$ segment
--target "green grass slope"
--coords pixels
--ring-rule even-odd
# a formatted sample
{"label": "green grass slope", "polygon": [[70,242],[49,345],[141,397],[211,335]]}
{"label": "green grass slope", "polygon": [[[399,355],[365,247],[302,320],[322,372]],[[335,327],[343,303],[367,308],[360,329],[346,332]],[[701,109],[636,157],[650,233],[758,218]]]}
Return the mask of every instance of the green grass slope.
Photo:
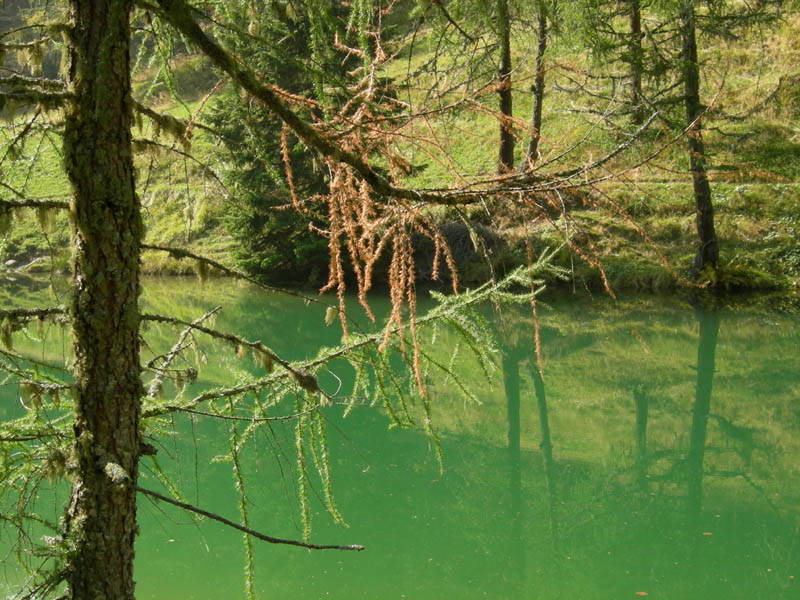
{"label": "green grass slope", "polygon": [[[704,82],[703,99],[711,104],[704,131],[708,154],[722,261],[721,271],[703,281],[731,289],[796,289],[800,283],[800,204],[797,200],[800,171],[800,79],[799,15],[789,14],[768,33],[754,30],[723,43],[700,39]],[[496,204],[490,217],[481,206],[468,216],[494,229],[503,242],[492,260],[499,272],[527,260],[526,240],[537,250],[570,241],[595,253],[613,288],[660,291],[677,288],[695,251],[694,209],[685,143],[656,121],[649,132],[627,152],[606,165],[608,181],[597,185],[571,208],[572,223],[538,221],[519,223]],[[190,148],[156,131],[147,118],[133,136],[157,141],[138,155],[139,188],[147,226],[147,244],[180,245],[231,265],[232,235],[224,227],[226,204],[235,190],[225,189],[220,180],[226,165],[225,147],[211,132],[195,126]],[[412,163],[425,165],[408,178],[407,185],[440,188],[463,184],[492,173],[496,155],[497,123],[495,94],[486,93],[473,109],[460,110],[410,126],[408,133],[426,142],[397,148]],[[570,79],[591,66],[586,52],[579,52],[556,41],[549,49],[541,149],[543,162],[576,145],[575,150],[557,162],[559,167],[586,164],[612,150],[625,138],[608,127],[597,127],[593,111],[603,111],[603,103],[571,91]],[[69,233],[66,219],[60,215],[46,234],[34,214],[22,210],[0,242],[0,268],[67,270]],[[4,180],[28,198],[65,198],[69,190],[60,166],[59,115],[49,114],[49,124],[27,140],[13,169],[4,166]],[[136,96],[156,104],[159,110],[200,124],[215,100],[206,96],[217,80],[209,64],[197,57],[182,57],[172,65],[173,79],[184,100],[172,101],[163,83],[152,84],[147,72],[137,75]],[[524,126],[529,116],[535,34],[518,30],[514,40],[514,112],[519,122],[518,161],[528,140]],[[408,45],[386,68],[385,75],[396,79],[433,57],[436,42],[418,34],[410,61]],[[598,287],[601,273],[566,248],[558,255],[562,265],[571,270],[575,284]],[[159,253],[145,253],[144,268],[148,273],[184,273],[192,267]],[[435,81],[420,75],[405,93],[412,102],[418,102]],[[4,121],[0,130],[0,145],[7,147],[18,131]],[[486,276],[490,270],[470,267],[463,280],[468,283]],[[442,213],[442,221],[454,219]]]}

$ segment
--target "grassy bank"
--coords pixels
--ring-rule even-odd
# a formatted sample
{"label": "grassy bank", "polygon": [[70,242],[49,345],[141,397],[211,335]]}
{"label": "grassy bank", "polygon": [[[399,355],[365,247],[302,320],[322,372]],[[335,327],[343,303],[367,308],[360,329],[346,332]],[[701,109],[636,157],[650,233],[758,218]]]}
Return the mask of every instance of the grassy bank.
{"label": "grassy bank", "polygon": [[[795,65],[800,64],[800,47],[795,39],[800,17],[790,14],[765,38],[756,30],[719,45],[700,42],[706,64],[704,98],[713,99],[705,132],[721,257],[720,270],[705,274],[698,283],[728,290],[778,290],[794,293],[800,286],[800,132],[796,125],[800,110],[800,83]],[[608,180],[576,193],[569,201],[570,222],[558,217],[522,222],[498,200],[489,213],[481,206],[468,215],[492,240],[491,253],[474,252],[466,228],[454,237],[462,282],[469,285],[525,262],[529,253],[570,243],[595,258],[613,288],[662,292],[688,285],[683,278],[696,249],[693,199],[684,142],[657,120],[648,132],[625,154],[606,165]],[[225,226],[226,206],[235,192],[223,186],[226,156],[223,144],[208,131],[195,127],[190,148],[161,133],[145,118],[134,136],[149,141],[138,156],[139,189],[147,227],[146,243],[179,246],[231,265],[234,239]],[[586,53],[556,42],[549,50],[541,150],[544,162],[574,145],[576,149],[558,162],[558,167],[586,164],[612,150],[625,137],[611,127],[599,126],[592,114],[602,105],[570,91],[570,77],[591,65]],[[411,128],[428,141],[427,155],[415,145],[397,148],[412,164],[425,163],[406,180],[405,185],[437,188],[460,185],[493,171],[496,152],[497,120],[486,110],[462,110]],[[7,233],[0,239],[0,269],[31,271],[68,271],[69,224],[62,214],[53,221],[21,210]],[[59,114],[40,118],[43,127],[21,147],[24,166],[4,174],[10,185],[30,198],[67,198],[68,187],[60,166]],[[183,101],[171,100],[163,83],[150,85],[148,72],[139,73],[135,88],[138,97],[160,100],[159,110],[200,124],[215,102],[205,97],[217,79],[201,59],[182,57],[172,67]],[[527,140],[524,125],[530,110],[534,36],[517,32],[514,43],[514,115],[521,123],[516,157],[519,162]],[[571,274],[570,285],[600,289],[604,275],[565,245],[556,258]],[[410,61],[407,46],[384,73],[395,79],[429,59],[436,48],[420,33]],[[172,259],[164,253],[146,252],[142,260],[146,274],[175,274],[191,272],[193,265]],[[406,94],[413,103],[431,81],[422,74]],[[1,128],[0,139],[6,147],[17,132],[8,126]],[[446,224],[459,221],[453,214],[436,213],[434,218]],[[479,99],[490,109],[497,100],[492,92]]]}

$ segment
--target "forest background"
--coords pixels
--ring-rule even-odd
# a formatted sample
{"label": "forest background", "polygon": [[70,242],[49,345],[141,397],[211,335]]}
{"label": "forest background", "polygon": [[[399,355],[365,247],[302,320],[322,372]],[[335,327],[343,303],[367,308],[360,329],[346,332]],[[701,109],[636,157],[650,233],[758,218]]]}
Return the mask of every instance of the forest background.
{"label": "forest background", "polygon": [[[683,286],[696,249],[695,204],[686,142],[682,50],[669,3],[595,3],[589,0],[570,2],[508,2],[511,110],[504,116],[497,97],[503,79],[498,4],[462,1],[426,6],[404,1],[385,6],[378,35],[382,57],[370,66],[370,90],[354,74],[366,61],[343,43],[350,17],[345,8],[321,10],[312,3],[268,3],[263,11],[250,2],[228,8],[234,47],[264,78],[290,93],[314,99],[324,110],[365,111],[368,119],[395,119],[390,144],[399,162],[385,167],[400,172],[408,188],[451,188],[475,185],[498,172],[498,124],[507,123],[515,173],[530,160],[532,140],[537,140],[532,176],[592,163],[623,145],[627,148],[590,174],[574,174],[559,196],[543,190],[538,214],[521,217],[511,201],[491,199],[459,209],[434,208],[429,216],[449,242],[462,284],[475,284],[525,263],[530,253],[563,244],[556,262],[571,271],[573,284],[600,287],[606,276],[613,289],[667,290]],[[204,55],[144,24],[134,38],[134,98],[175,122],[140,121],[138,167],[148,244],[184,247],[228,265],[236,265],[263,282],[321,288],[328,276],[327,215],[307,207],[298,215],[291,200],[324,192],[329,175],[310,149],[290,135],[285,140],[295,190],[288,189],[279,120],[252,101],[240,102],[241,89],[218,72]],[[800,111],[798,16],[791,3],[727,3],[699,6],[697,32],[704,155],[721,254],[717,270],[699,275],[699,282],[731,289],[793,289],[800,276],[796,183],[800,149],[796,120]],[[6,175],[13,197],[61,199],[69,196],[57,132],[59,116],[45,113],[31,127],[32,135],[8,148],[26,165]],[[7,271],[67,271],[69,234],[65,216],[55,216],[53,229],[45,236],[35,214],[27,212],[0,239],[0,263]],[[60,50],[51,47],[40,56],[6,51],[8,67],[58,76]],[[27,2],[5,2],[2,17],[7,31],[42,18],[42,8]],[[193,267],[169,254],[145,254],[143,268],[146,273],[185,273]],[[423,235],[414,236],[418,282],[431,281],[432,243]],[[540,125],[535,125],[537,73],[541,74]],[[631,34],[633,7],[640,12],[641,34]],[[6,145],[15,138],[15,130],[5,128]],[[17,110],[9,100],[4,111]]]}

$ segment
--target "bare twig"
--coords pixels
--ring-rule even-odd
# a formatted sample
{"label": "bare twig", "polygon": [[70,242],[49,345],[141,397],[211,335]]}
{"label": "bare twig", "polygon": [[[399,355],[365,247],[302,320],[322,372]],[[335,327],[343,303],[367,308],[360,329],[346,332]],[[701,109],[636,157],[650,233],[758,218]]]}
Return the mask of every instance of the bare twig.
{"label": "bare twig", "polygon": [[186,510],[206,517],[243,532],[258,539],[269,543],[291,545],[310,549],[321,550],[327,550],[332,549],[336,550],[359,551],[365,550],[362,545],[322,545],[312,544],[296,540],[278,538],[266,535],[254,530],[236,523],[216,514],[186,503],[172,499],[159,493],[136,486],[135,488],[138,492],[164,502],[168,503]]}

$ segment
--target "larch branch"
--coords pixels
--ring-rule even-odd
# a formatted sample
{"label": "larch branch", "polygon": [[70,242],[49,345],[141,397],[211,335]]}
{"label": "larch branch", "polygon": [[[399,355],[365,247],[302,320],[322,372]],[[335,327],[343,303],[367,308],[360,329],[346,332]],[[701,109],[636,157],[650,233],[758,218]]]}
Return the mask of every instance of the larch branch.
{"label": "larch branch", "polygon": [[361,551],[365,548],[360,545],[320,545],[308,543],[296,540],[285,539],[269,536],[249,528],[236,523],[224,517],[195,506],[168,497],[156,492],[137,486],[135,488],[138,492],[156,499],[173,505],[183,509],[206,517],[243,532],[258,539],[269,543],[276,544],[292,545],[309,549],[322,550],[328,550],[330,549],[352,551]]}
{"label": "larch branch", "polygon": [[60,209],[65,210],[69,210],[69,202],[57,200],[43,199],[29,199],[11,200],[0,199],[0,208],[4,209],[27,208]]}

